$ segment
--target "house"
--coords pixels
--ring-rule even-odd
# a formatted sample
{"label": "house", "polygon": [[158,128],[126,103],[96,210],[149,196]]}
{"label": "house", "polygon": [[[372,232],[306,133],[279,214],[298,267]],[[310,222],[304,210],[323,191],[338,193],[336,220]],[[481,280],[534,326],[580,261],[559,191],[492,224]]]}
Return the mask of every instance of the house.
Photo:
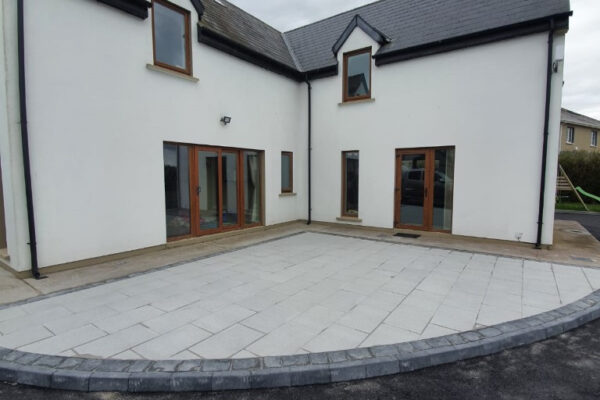
{"label": "house", "polygon": [[560,151],[582,151],[599,152],[598,145],[598,133],[600,130],[600,121],[589,117],[563,108],[561,114],[561,128]]}
{"label": "house", "polygon": [[474,0],[383,0],[283,33],[225,0],[20,0],[2,2],[1,76],[0,85],[0,152],[5,216],[2,225],[6,233],[5,263],[22,274],[48,268],[61,269],[165,246],[169,242],[236,230],[303,220],[393,229],[400,228],[549,245],[552,241],[565,35],[571,13],[569,0],[502,0],[482,2]]}

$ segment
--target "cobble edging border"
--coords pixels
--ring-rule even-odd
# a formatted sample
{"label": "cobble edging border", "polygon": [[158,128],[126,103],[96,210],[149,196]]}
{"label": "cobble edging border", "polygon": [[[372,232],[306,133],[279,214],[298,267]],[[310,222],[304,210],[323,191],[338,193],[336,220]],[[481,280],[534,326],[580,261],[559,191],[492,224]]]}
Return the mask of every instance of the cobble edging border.
{"label": "cobble edging border", "polygon": [[78,391],[153,392],[219,391],[300,386],[357,380],[407,372],[462,360],[488,355],[512,348],[537,342],[563,333],[600,318],[600,291],[596,291],[581,300],[545,313],[476,330],[429,339],[390,345],[339,351],[288,356],[245,359],[168,361],[131,361],[90,359],[43,355],[0,348],[0,381],[47,388]]}

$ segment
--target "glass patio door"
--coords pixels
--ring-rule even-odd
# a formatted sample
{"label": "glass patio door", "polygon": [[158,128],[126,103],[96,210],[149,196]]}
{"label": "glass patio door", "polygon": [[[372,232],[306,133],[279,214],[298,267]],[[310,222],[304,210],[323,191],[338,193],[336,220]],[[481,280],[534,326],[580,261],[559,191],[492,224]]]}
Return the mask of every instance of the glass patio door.
{"label": "glass patio door", "polygon": [[197,153],[197,182],[196,195],[197,193],[198,226],[201,231],[210,231],[219,229],[221,227],[220,220],[220,200],[219,163],[219,152],[210,150],[199,150]]}
{"label": "glass patio door", "polygon": [[263,198],[263,172],[264,164],[262,151],[214,147],[173,143],[163,143],[165,182],[165,195],[167,238],[170,241],[244,228],[248,228],[262,225],[264,219]]}
{"label": "glass patio door", "polygon": [[400,218],[400,225],[408,226],[423,227],[425,224],[425,213],[427,192],[426,181],[426,168],[427,154],[424,152],[407,152],[399,153],[397,169],[397,175],[400,179],[400,186],[399,187],[401,195],[399,198]]}
{"label": "glass patio door", "polygon": [[402,228],[449,232],[452,228],[453,190],[454,168],[454,148],[430,148],[430,149],[396,150],[395,224],[395,228]]}
{"label": "glass patio door", "polygon": [[239,173],[238,163],[239,151],[222,151],[221,156],[221,216],[220,214],[222,228],[235,227],[240,226],[239,199],[239,181],[238,177]]}

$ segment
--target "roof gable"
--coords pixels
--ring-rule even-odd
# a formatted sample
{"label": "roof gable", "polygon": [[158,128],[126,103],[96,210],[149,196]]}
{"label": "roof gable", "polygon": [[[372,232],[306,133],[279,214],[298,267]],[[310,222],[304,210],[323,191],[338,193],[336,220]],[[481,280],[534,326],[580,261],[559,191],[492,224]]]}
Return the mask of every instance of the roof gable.
{"label": "roof gable", "polygon": [[380,31],[372,26],[367,22],[359,15],[357,14],[352,19],[342,34],[334,44],[332,50],[335,56],[343,46],[348,39],[356,28],[360,28],[364,32],[376,42],[382,45],[391,41],[392,40]]}

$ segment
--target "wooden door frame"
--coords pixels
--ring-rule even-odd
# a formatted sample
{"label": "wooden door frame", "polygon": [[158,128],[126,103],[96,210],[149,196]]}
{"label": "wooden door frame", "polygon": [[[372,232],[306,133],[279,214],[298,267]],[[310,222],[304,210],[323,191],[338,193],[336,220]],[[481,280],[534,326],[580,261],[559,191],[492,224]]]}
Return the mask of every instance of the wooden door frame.
{"label": "wooden door frame", "polygon": [[[451,233],[451,229],[447,230],[437,229],[433,227],[433,216],[435,189],[434,185],[435,165],[435,150],[451,149],[455,150],[455,146],[442,146],[440,147],[427,147],[421,148],[399,149],[395,149],[395,164],[394,213],[394,229],[401,229],[446,233]],[[409,225],[405,225],[401,223],[402,180],[401,161],[402,156],[407,154],[425,154],[425,160],[424,183],[423,222],[423,226]]]}

